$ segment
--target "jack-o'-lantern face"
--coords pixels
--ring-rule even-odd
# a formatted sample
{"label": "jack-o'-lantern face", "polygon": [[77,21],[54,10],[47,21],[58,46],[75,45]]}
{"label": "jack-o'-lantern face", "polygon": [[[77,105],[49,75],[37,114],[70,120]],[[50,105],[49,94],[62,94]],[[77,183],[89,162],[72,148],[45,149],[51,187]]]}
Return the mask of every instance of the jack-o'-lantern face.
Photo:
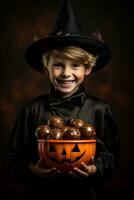
{"label": "jack-o'-lantern face", "polygon": [[71,144],[69,145],[65,144],[61,144],[56,146],[56,145],[51,144],[50,146],[49,144],[49,148],[47,154],[49,159],[53,162],[60,163],[58,164],[68,163],[70,164],[76,162],[82,158],[86,152],[86,151],[81,145],[80,148],[78,144]]}
{"label": "jack-o'-lantern face", "polygon": [[82,161],[83,162],[87,164],[89,164],[88,163],[92,157],[93,156],[95,155],[96,147],[96,140],[85,140],[78,142],[74,142],[70,141],[68,142],[64,140],[66,142],[61,142],[59,139],[59,143],[56,139],[56,141],[49,141],[40,140],[38,143],[38,147],[40,158],[41,160],[42,158],[44,163],[43,165],[52,168],[50,167],[55,167],[60,170],[64,172],[68,172],[68,171],[73,169],[73,167],[79,167]]}

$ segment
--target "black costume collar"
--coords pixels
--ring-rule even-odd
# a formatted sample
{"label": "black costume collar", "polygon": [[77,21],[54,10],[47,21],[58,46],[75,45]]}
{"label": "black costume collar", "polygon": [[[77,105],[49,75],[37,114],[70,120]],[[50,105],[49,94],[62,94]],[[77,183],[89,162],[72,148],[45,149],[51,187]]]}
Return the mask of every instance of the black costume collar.
{"label": "black costume collar", "polygon": [[55,90],[53,85],[50,85],[49,93],[48,104],[49,107],[57,106],[67,104],[72,104],[80,106],[84,103],[85,96],[85,92],[84,87],[83,85],[80,86],[78,90],[69,97],[65,98],[62,97],[60,93]]}

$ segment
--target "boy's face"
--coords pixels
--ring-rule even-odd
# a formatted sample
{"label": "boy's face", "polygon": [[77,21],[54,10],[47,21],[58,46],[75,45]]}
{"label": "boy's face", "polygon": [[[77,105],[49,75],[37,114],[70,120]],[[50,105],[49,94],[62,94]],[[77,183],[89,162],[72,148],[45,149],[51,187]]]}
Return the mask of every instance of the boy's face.
{"label": "boy's face", "polygon": [[65,97],[67,97],[71,95],[78,89],[80,85],[84,80],[85,75],[89,75],[91,71],[91,68],[85,68],[85,66],[69,59],[64,59],[59,57],[59,58],[51,56],[49,61],[48,64],[47,68],[49,75],[50,80],[53,85],[54,85],[55,89],[59,91]]}

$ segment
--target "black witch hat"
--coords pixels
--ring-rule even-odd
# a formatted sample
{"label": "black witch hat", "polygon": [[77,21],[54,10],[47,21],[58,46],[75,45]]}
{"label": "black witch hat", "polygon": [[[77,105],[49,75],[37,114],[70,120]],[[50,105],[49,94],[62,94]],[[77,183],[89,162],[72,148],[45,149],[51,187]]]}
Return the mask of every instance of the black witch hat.
{"label": "black witch hat", "polygon": [[87,51],[93,54],[98,56],[97,60],[96,65],[92,70],[92,74],[93,73],[97,71],[106,65],[109,61],[111,57],[111,52],[108,46],[103,42],[101,38],[101,34],[98,32],[95,33],[90,36],[83,35],[82,32],[80,25],[77,21],[70,3],[69,0],[65,0],[61,9],[61,11],[56,22],[56,24],[53,31],[49,34],[49,36],[38,40],[38,41],[33,42],[27,49],[25,55],[26,62],[33,68],[38,71],[44,73],[44,66],[42,62],[42,55],[47,51],[51,49],[63,47],[68,46],[76,46],[82,48]]}

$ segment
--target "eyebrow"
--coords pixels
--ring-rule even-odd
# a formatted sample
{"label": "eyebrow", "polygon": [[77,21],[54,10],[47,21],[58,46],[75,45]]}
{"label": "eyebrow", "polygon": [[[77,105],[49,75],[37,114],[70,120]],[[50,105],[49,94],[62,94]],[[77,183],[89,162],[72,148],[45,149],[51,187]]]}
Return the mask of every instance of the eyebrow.
{"label": "eyebrow", "polygon": [[53,57],[53,60],[57,62],[61,62],[62,61],[63,63],[64,59],[62,58],[57,58]]}

